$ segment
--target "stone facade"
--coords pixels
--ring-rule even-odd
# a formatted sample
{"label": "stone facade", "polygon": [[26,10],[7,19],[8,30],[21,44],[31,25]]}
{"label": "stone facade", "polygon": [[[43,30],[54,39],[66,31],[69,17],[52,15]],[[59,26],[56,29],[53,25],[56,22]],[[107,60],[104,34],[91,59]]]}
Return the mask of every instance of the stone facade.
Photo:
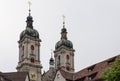
{"label": "stone facade", "polygon": [[75,50],[74,50],[72,42],[67,38],[67,30],[65,27],[65,22],[63,22],[63,27],[61,31],[61,37],[60,41],[57,42],[55,46],[54,54],[55,62],[54,60],[52,56],[51,56],[49,64],[50,64],[50,67],[48,71],[43,73],[42,75],[41,71],[42,67],[40,59],[40,44],[41,40],[39,37],[39,33],[33,27],[33,19],[31,15],[31,13],[29,13],[29,15],[27,18],[27,25],[24,31],[21,32],[20,36],[20,40],[18,41],[19,47],[19,59],[17,67],[17,72],[4,73],[0,72],[0,81],[105,81],[101,79],[101,75],[103,74],[105,70],[111,66],[112,62],[114,62],[117,57],[120,57],[120,55],[116,56],[101,62],[90,66],[78,72],[74,72],[74,54]]}
{"label": "stone facade", "polygon": [[26,28],[20,35],[20,39],[18,43],[19,43],[19,60],[17,68],[18,72],[28,72],[30,77],[30,80],[33,81],[41,81],[41,69],[42,67],[40,61],[40,43],[41,41],[39,37],[39,32],[38,34],[37,30],[34,29],[32,25],[33,19],[32,21],[32,17],[29,13],[29,16],[27,18],[27,22],[26,20],[27,24]]}

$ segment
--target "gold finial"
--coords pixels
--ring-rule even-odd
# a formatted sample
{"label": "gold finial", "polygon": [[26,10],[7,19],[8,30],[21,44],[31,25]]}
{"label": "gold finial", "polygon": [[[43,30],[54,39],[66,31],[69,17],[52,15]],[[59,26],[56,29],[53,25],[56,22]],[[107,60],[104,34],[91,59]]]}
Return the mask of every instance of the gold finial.
{"label": "gold finial", "polygon": [[65,28],[65,17],[66,16],[62,15],[63,19],[63,28]]}
{"label": "gold finial", "polygon": [[31,15],[31,5],[32,5],[31,1],[28,1],[29,7],[29,15]]}

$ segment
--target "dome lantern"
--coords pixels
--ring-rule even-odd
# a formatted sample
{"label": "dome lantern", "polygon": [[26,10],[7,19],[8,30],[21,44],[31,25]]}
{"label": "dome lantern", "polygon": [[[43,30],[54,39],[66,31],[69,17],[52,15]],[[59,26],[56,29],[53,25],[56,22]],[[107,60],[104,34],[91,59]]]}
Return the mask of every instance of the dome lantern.
{"label": "dome lantern", "polygon": [[39,35],[38,31],[33,28],[33,17],[31,15],[31,10],[29,6],[29,14],[26,21],[27,24],[26,29],[21,32],[20,36],[20,40],[26,35],[32,37],[36,39],[36,38],[39,39]]}
{"label": "dome lantern", "polygon": [[26,21],[27,25],[27,27],[34,29],[33,28],[33,19],[31,15],[30,2],[29,5],[29,16],[28,16]]}
{"label": "dome lantern", "polygon": [[63,16],[63,28],[61,30],[61,40],[56,43],[55,48],[56,49],[57,49],[62,46],[62,45],[67,47],[71,49],[72,47],[73,49],[73,45],[71,41],[67,39],[67,29],[65,27],[65,19],[64,21],[65,16]]}

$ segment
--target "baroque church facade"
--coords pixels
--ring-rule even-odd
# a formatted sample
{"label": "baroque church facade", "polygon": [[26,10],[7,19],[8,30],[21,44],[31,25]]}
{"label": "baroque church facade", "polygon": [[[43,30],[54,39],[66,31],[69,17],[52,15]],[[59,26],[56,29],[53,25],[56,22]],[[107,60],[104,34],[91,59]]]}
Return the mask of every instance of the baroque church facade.
{"label": "baroque church facade", "polygon": [[41,40],[39,36],[39,32],[33,28],[33,19],[29,9],[29,14],[27,18],[26,23],[27,24],[25,30],[22,31],[20,35],[20,38],[18,42],[19,48],[19,58],[17,68],[16,66],[17,72],[13,72],[5,73],[0,72],[0,81],[103,81],[101,78],[101,76],[107,68],[111,66],[111,62],[114,62],[117,57],[119,57],[119,55],[108,59],[96,64],[90,66],[85,68],[84,69],[77,72],[74,71],[74,54],[75,50],[74,50],[72,42],[67,38],[67,30],[65,27],[65,21],[63,21],[63,26],[61,30],[61,36],[60,40],[56,43],[54,53],[54,57],[55,58],[51,57],[49,62],[50,66],[48,71],[43,73],[41,71],[42,67],[40,57],[40,52]]}

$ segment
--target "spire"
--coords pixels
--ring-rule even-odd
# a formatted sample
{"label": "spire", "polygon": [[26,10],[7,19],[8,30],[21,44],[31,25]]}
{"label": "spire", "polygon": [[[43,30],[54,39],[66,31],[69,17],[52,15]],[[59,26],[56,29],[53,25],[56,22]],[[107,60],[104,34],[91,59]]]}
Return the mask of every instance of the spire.
{"label": "spire", "polygon": [[65,27],[65,16],[63,14],[62,18],[63,16],[63,27],[61,31],[61,39],[66,39],[67,41],[67,29]]}
{"label": "spire", "polygon": [[63,14],[62,18],[63,16],[63,28],[65,28],[65,16]]}
{"label": "spire", "polygon": [[51,56],[49,64],[50,64],[50,68],[54,68],[54,63],[53,54],[53,50],[51,50],[52,52],[51,51]]}
{"label": "spire", "polygon": [[33,29],[33,19],[31,15],[31,7],[30,9],[31,5],[31,2],[30,1],[28,2],[29,6],[29,14],[26,21],[27,24],[27,28],[28,27]]}
{"label": "spire", "polygon": [[30,1],[28,2],[29,6],[29,16],[31,16],[31,2]]}

